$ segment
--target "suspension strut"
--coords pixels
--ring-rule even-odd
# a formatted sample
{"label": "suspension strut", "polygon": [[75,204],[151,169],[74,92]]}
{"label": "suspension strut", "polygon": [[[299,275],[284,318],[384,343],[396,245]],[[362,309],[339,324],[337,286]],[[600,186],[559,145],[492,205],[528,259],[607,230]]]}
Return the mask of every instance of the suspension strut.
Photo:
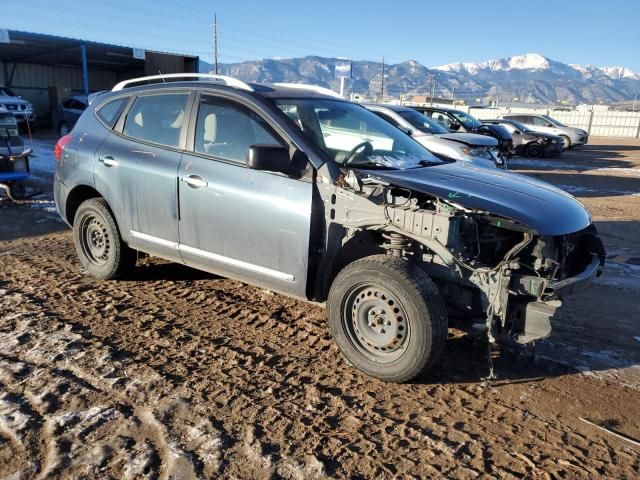
{"label": "suspension strut", "polygon": [[403,256],[403,252],[411,245],[409,241],[403,236],[397,233],[393,232],[383,233],[384,242],[382,246],[387,252],[389,254],[396,257],[400,257]]}

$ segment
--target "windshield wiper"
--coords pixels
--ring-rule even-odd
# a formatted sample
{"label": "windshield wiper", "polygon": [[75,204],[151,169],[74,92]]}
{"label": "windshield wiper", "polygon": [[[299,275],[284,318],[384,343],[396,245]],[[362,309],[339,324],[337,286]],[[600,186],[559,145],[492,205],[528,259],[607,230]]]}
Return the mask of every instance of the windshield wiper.
{"label": "windshield wiper", "polygon": [[368,160],[360,162],[356,161],[353,161],[348,165],[358,168],[391,169],[395,169],[394,168],[387,165],[377,162],[369,160]]}

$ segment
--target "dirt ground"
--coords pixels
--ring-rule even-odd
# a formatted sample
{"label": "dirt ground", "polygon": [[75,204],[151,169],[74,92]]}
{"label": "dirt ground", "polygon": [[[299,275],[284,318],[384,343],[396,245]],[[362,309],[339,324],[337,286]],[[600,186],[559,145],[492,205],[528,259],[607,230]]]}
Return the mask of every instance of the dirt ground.
{"label": "dirt ground", "polygon": [[31,189],[43,192],[18,206],[0,197],[0,478],[168,478],[300,479],[323,478],[529,478],[552,479],[599,478],[631,479],[640,477],[640,448],[581,420],[585,419],[640,440],[640,243],[640,141],[594,138],[589,146],[566,153],[561,159],[512,161],[514,169],[545,179],[574,193],[590,209],[606,243],[610,260],[604,276],[588,291],[570,299],[555,323],[553,337],[525,350],[503,354],[496,359],[497,381],[487,384],[486,344],[452,328],[447,349],[433,370],[409,385],[385,384],[355,371],[343,360],[327,333],[324,308],[156,259],[145,258],[126,280],[98,282],[79,268],[69,229],[57,219],[51,196],[51,141],[37,140]]}

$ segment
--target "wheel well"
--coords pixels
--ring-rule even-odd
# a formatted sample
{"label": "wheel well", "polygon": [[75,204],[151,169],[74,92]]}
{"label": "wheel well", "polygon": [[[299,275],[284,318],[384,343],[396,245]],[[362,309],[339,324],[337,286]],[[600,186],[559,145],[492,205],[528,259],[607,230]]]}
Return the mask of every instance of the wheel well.
{"label": "wheel well", "polygon": [[382,245],[382,236],[377,232],[359,231],[342,246],[336,253],[332,261],[331,271],[326,283],[325,294],[325,298],[335,278],[340,271],[349,264],[361,258],[386,252]]}
{"label": "wheel well", "polygon": [[80,185],[71,190],[67,198],[65,209],[65,214],[67,222],[72,225],[77,211],[80,205],[85,201],[91,198],[101,197],[100,193],[93,188],[85,185]]}

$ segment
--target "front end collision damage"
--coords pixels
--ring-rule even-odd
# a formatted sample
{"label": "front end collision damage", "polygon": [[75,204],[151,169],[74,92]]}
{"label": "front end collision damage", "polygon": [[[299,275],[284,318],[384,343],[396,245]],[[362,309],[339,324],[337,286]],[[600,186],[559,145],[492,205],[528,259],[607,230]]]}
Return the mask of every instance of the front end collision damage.
{"label": "front end collision damage", "polygon": [[408,188],[373,172],[349,170],[334,184],[328,181],[318,183],[324,203],[327,228],[327,255],[332,256],[357,236],[365,234],[376,241],[378,248],[392,255],[404,256],[419,264],[437,284],[452,313],[460,317],[486,323],[489,339],[492,343],[497,337],[523,344],[547,337],[551,331],[551,321],[564,296],[587,287],[593,278],[601,274],[604,264],[604,249],[595,229],[590,223],[577,232],[546,235],[515,219],[463,204],[455,194],[446,197]]}

